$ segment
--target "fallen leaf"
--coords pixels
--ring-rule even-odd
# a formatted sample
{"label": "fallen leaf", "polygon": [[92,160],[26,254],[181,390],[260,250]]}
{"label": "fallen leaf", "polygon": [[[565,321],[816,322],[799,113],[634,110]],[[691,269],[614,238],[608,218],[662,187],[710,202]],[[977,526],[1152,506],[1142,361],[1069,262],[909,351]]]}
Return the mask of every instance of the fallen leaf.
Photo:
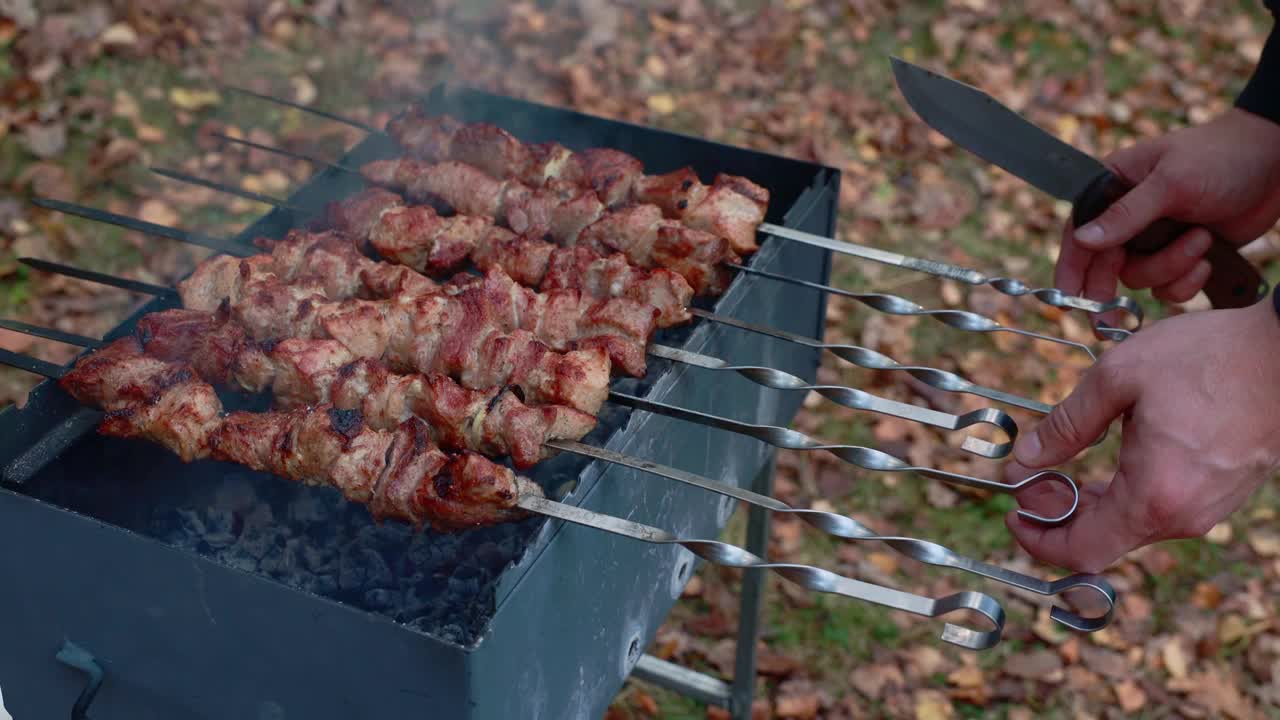
{"label": "fallen leaf", "polygon": [[817,717],[822,707],[822,701],[817,689],[812,682],[806,679],[795,679],[782,682],[777,691],[777,698],[774,710],[777,718],[795,718],[805,720]]}
{"label": "fallen leaf", "polygon": [[1178,638],[1172,638],[1161,647],[1160,658],[1167,672],[1175,679],[1184,679],[1188,676],[1189,662],[1186,650]]}
{"label": "fallen leaf", "polygon": [[885,689],[903,687],[906,681],[902,672],[896,663],[879,663],[868,665],[864,665],[852,671],[850,675],[850,682],[857,691],[870,700],[878,700],[884,697]]}
{"label": "fallen leaf", "polygon": [[656,717],[660,710],[657,702],[651,695],[637,689],[632,696],[632,702],[641,713],[650,717]]}
{"label": "fallen leaf", "polygon": [[1263,557],[1273,557],[1280,556],[1280,533],[1264,529],[1250,529],[1247,534],[1247,539],[1249,544],[1257,554]]}
{"label": "fallen leaf", "polygon": [[957,687],[966,688],[979,687],[985,683],[985,679],[984,674],[980,667],[973,665],[964,665],[948,674],[947,679],[949,683]]}
{"label": "fallen leaf", "polygon": [[162,200],[152,198],[143,202],[139,209],[139,216],[142,220],[153,223],[170,226],[174,225],[179,221],[180,217],[176,211]]}
{"label": "fallen leaf", "polygon": [[1131,672],[1131,668],[1123,655],[1117,652],[1088,644],[1083,644],[1081,648],[1082,663],[1090,669],[1099,674],[1114,680],[1120,680],[1128,677]]}
{"label": "fallen leaf", "polygon": [[48,124],[31,123],[22,129],[21,136],[24,145],[28,151],[40,158],[49,159],[58,156],[66,146],[67,138],[66,125],[60,122]]}
{"label": "fallen leaf", "polygon": [[1196,607],[1207,610],[1217,609],[1223,598],[1221,590],[1213,583],[1209,581],[1203,581],[1198,583],[1193,590],[1190,599],[1192,604]]}
{"label": "fallen leaf", "polygon": [[1134,680],[1125,680],[1112,687],[1122,710],[1130,714],[1135,713],[1142,709],[1147,703],[1147,696]]}
{"label": "fallen leaf", "polygon": [[1003,672],[1016,678],[1054,682],[1062,678],[1062,660],[1056,652],[1048,649],[1039,649],[1026,652],[1013,654],[1006,659]]}
{"label": "fallen leaf", "polygon": [[935,482],[926,484],[926,498],[930,505],[937,508],[946,509],[955,507],[959,500],[959,496],[956,492],[945,486]]}
{"label": "fallen leaf", "polygon": [[941,691],[930,689],[916,691],[914,709],[916,720],[948,720],[954,717],[955,713],[951,700]]}
{"label": "fallen leaf", "polygon": [[314,102],[318,96],[318,92],[314,82],[310,78],[305,75],[299,75],[291,78],[290,83],[294,101],[301,104],[308,105]]}
{"label": "fallen leaf", "polygon": [[1233,528],[1229,522],[1224,521],[1215,525],[1205,536],[1207,540],[1215,544],[1223,545],[1228,543],[1232,540],[1233,534]]}
{"label": "fallen leaf", "polygon": [[137,45],[138,37],[137,32],[128,23],[120,22],[108,27],[98,39],[105,45],[111,47],[125,47]]}
{"label": "fallen leaf", "polygon": [[168,97],[171,103],[180,109],[194,112],[202,109],[220,104],[222,99],[219,93],[213,90],[204,90],[175,87],[170,89]]}
{"label": "fallen leaf", "polygon": [[156,126],[144,123],[137,123],[135,126],[135,132],[138,139],[143,142],[151,144],[164,143],[167,139],[167,134],[160,128]]}
{"label": "fallen leaf", "polygon": [[670,94],[662,93],[648,97],[646,105],[653,112],[662,115],[668,115],[674,112],[676,108],[676,102]]}

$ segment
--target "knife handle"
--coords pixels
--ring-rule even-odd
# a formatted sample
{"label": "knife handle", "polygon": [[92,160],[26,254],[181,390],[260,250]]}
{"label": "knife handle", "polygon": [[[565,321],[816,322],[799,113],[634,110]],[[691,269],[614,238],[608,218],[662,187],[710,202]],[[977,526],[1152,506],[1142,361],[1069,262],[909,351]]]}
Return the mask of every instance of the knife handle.
{"label": "knife handle", "polygon": [[[1267,285],[1256,268],[1243,257],[1234,246],[1217,237],[1204,257],[1211,264],[1211,273],[1203,290],[1215,308],[1238,308],[1255,304],[1267,291]],[[1080,227],[1097,217],[1132,189],[1131,185],[1108,170],[1089,183],[1073,203],[1072,221],[1075,227]],[[1126,249],[1137,254],[1149,255],[1165,247],[1194,226],[1168,218],[1161,218],[1126,243]]]}

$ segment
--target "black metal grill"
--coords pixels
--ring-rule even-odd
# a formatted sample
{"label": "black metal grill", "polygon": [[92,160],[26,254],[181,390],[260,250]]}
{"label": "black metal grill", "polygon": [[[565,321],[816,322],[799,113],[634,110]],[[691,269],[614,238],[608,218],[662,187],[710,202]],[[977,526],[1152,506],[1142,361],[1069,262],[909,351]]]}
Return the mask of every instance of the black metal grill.
{"label": "black metal grill", "polygon": [[[0,670],[7,702],[18,718],[64,716],[83,684],[83,676],[56,661],[53,654],[67,638],[97,657],[107,672],[91,717],[110,718],[600,717],[693,571],[692,554],[539,519],[460,534],[413,533],[405,525],[378,525],[332,490],[307,487],[211,461],[187,465],[150,444],[99,437],[91,431],[95,417],[47,381],[23,409],[0,412],[0,546],[0,575],[12,590],[0,594]],[[527,141],[557,140],[573,148],[608,145],[638,156],[652,174],[692,164],[705,179],[720,171],[749,176],[772,192],[769,221],[830,236],[834,231],[839,174],[824,167],[469,90],[448,93],[439,88],[423,102],[466,120],[496,122]],[[723,498],[642,473],[565,454],[528,472],[552,496],[593,510],[646,522],[691,537],[714,537],[735,508]],[[608,405],[588,442],[732,483],[747,484],[767,466],[766,446],[744,437]],[[616,380],[614,389],[759,424],[789,424],[802,397],[654,359],[645,380]],[[821,293],[745,274],[713,306],[717,313],[820,338],[825,314]],[[665,344],[814,378],[819,357],[812,349],[703,322],[658,335]],[[823,283],[829,274],[829,255],[817,248],[770,240],[750,261],[754,267]],[[320,173],[289,201],[313,211],[360,188],[358,180],[333,170]],[[278,208],[240,235],[277,237],[305,219]],[[394,153],[390,140],[375,135],[347,155],[348,165]],[[136,315],[113,332],[112,337],[131,331]],[[138,313],[162,309],[158,299]]]}

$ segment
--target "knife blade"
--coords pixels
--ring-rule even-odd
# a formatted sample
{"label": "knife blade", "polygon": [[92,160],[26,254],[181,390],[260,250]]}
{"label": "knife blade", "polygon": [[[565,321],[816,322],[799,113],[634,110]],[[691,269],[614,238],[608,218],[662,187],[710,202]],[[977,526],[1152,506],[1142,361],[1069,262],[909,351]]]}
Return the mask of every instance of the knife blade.
{"label": "knife blade", "polygon": [[[1133,187],[1095,158],[1062,141],[1004,105],[982,90],[920,67],[897,57],[891,57],[892,69],[900,92],[914,111],[927,124],[958,145],[1055,197],[1072,203],[1072,223],[1078,228],[1097,217]],[[1230,244],[1217,237],[1205,256],[1212,271],[1204,289],[1215,308],[1243,307],[1254,303],[1267,292],[1267,285],[1257,270]],[[1179,237],[1193,226],[1172,218],[1162,218],[1125,244],[1128,251],[1151,255]]]}

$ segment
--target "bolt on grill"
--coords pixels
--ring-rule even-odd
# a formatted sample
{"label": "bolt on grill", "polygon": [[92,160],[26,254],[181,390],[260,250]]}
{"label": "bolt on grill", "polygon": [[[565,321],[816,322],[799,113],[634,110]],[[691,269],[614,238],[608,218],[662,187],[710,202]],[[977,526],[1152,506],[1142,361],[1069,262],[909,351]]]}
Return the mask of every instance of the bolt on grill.
{"label": "bolt on grill", "polygon": [[[730,565],[758,566],[761,559],[724,544],[681,541],[715,537],[740,499],[775,512],[799,512],[813,527],[841,537],[882,541],[920,561],[963,569],[1047,596],[1082,586],[1114,600],[1106,581],[1084,575],[1048,583],[958,556],[923,540],[878,537],[845,517],[790,508],[746,489],[768,468],[770,446],[833,449],[853,464],[1007,491],[986,481],[907,465],[871,448],[831,448],[785,429],[802,398],[778,388],[810,389],[821,352],[827,349],[859,365],[906,370],[934,386],[1028,406],[1029,402],[928,367],[905,367],[865,349],[821,344],[829,264],[830,243],[802,244],[775,239],[763,244],[722,295],[698,302],[693,314],[707,321],[660,331],[644,378],[615,378],[594,430],[580,441],[550,443],[563,452],[526,473],[555,502],[527,496],[519,505],[567,524],[536,517],[459,534],[413,533],[408,525],[370,523],[367,513],[331,489],[307,487],[211,461],[188,466],[154,446],[91,434],[98,418],[49,382],[35,390],[27,407],[1,414],[0,460],[9,489],[0,489],[0,539],[31,550],[0,560],[0,573],[24,579],[28,592],[0,601],[0,612],[14,620],[12,652],[0,657],[0,674],[34,691],[10,701],[23,716],[61,712],[81,680],[52,656],[56,635],[99,657],[111,668],[94,701],[102,717],[350,716],[433,711],[449,717],[597,717],[632,668],[691,573],[695,556]],[[637,156],[651,174],[691,164],[701,177],[725,172],[767,181],[774,234],[834,235],[839,176],[828,168],[481,93],[436,91],[424,105],[464,120],[496,122],[524,140],[617,148]],[[374,135],[287,200],[264,198],[278,208],[232,241],[182,236],[242,255],[253,237],[282,237],[299,219],[359,190],[362,181],[342,169],[396,153],[387,136]],[[972,591],[934,601],[804,567],[784,566],[775,570],[816,590],[847,594],[934,616],[966,608],[988,615],[994,631],[947,624],[942,639],[977,648],[996,643],[1003,615],[993,599]],[[955,429],[980,421],[1016,433],[997,410],[960,418],[886,401],[850,388],[820,388],[831,401]],[[876,310],[929,315],[963,330],[1016,332],[968,312],[927,310],[888,295],[853,294]],[[144,313],[176,305],[172,290],[133,283],[131,288],[158,296],[108,337],[127,336]],[[1085,619],[1055,607],[1055,620],[1084,631],[1103,627],[1111,613]],[[1009,448],[971,437],[966,449],[996,458]],[[1020,295],[1032,288],[983,276],[977,280]],[[898,256],[878,259],[909,267],[924,262]],[[936,263],[920,269],[955,277],[954,270]],[[62,370],[28,363],[28,368],[54,376]],[[232,401],[261,410],[261,399]],[[1051,473],[1029,481],[1066,481]]]}

